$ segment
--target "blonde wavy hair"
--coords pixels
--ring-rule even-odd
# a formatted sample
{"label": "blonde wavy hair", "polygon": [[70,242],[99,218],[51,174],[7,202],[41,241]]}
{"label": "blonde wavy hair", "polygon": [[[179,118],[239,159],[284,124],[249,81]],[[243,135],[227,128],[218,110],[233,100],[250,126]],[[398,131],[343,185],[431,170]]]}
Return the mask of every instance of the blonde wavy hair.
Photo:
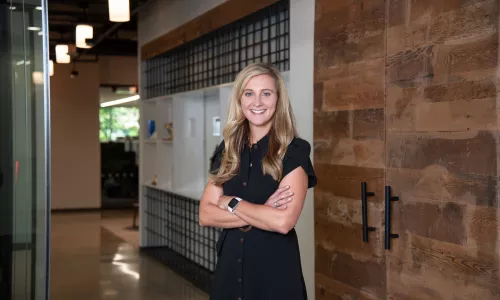
{"label": "blonde wavy hair", "polygon": [[217,173],[212,175],[211,178],[216,185],[220,185],[237,175],[240,165],[240,155],[246,144],[250,131],[248,121],[245,116],[241,107],[241,98],[248,83],[253,77],[260,75],[270,75],[275,81],[278,99],[269,134],[269,141],[268,150],[264,157],[262,165],[263,173],[267,175],[271,175],[274,180],[279,181],[281,180],[283,168],[282,161],[288,146],[293,139],[297,134],[294,115],[289,99],[288,92],[283,77],[277,69],[271,65],[263,63],[257,63],[246,66],[237,76],[233,88],[229,104],[227,122],[223,130],[223,134],[225,146],[220,167]]}

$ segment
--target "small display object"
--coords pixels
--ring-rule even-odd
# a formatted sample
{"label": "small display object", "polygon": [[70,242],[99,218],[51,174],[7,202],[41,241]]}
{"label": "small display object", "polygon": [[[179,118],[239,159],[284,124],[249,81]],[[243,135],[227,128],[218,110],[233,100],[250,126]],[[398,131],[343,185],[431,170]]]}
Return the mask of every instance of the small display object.
{"label": "small display object", "polygon": [[166,132],[166,134],[164,140],[171,141],[173,140],[173,124],[171,123],[166,123],[164,124],[164,128]]}
{"label": "small display object", "polygon": [[154,120],[148,120],[147,125],[148,123],[147,132],[148,139],[154,139],[156,137],[156,133],[155,122]]}
{"label": "small display object", "polygon": [[156,186],[158,183],[158,178],[156,174],[153,176],[152,182],[151,180],[151,185]]}

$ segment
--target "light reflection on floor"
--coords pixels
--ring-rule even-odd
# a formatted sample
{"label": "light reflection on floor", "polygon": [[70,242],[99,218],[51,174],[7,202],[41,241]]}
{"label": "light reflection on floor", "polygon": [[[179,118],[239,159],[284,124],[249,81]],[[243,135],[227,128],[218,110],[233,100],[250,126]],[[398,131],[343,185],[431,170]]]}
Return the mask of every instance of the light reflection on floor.
{"label": "light reflection on floor", "polygon": [[[136,247],[130,243],[125,242],[107,230],[101,227],[101,223],[114,218],[106,211],[106,218],[102,218],[99,212],[85,213],[58,213],[52,215],[51,246],[51,300],[90,300],[95,299],[146,300],[207,300],[208,296],[166,267],[151,258],[141,255]],[[124,218],[123,214],[117,214],[115,218]]]}

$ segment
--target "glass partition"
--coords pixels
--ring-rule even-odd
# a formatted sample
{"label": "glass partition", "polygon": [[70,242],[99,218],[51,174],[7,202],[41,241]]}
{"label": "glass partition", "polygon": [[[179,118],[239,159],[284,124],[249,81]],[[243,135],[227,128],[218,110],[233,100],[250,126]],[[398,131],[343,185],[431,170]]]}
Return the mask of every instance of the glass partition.
{"label": "glass partition", "polygon": [[47,299],[48,283],[48,264],[49,184],[48,180],[49,112],[49,76],[48,68],[46,0],[0,1],[0,129],[0,289],[0,299]]}

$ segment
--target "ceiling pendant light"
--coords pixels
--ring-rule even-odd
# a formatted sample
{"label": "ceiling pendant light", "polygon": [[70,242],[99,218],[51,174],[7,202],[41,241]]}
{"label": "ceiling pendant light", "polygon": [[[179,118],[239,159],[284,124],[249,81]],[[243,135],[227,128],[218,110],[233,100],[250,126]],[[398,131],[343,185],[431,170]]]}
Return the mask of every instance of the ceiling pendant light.
{"label": "ceiling pendant light", "polygon": [[81,48],[91,48],[91,46],[87,44],[86,40],[88,39],[92,39],[93,37],[93,26],[84,24],[80,24],[76,26],[76,47]]}
{"label": "ceiling pendant light", "polygon": [[61,45],[56,45],[55,49],[56,53],[56,62],[58,63],[65,64],[70,63],[70,57],[68,53],[69,49],[68,45],[59,44]]}
{"label": "ceiling pendant light", "polygon": [[108,0],[109,11],[109,15],[110,21],[115,22],[126,22],[130,21],[130,19],[129,0]]}

